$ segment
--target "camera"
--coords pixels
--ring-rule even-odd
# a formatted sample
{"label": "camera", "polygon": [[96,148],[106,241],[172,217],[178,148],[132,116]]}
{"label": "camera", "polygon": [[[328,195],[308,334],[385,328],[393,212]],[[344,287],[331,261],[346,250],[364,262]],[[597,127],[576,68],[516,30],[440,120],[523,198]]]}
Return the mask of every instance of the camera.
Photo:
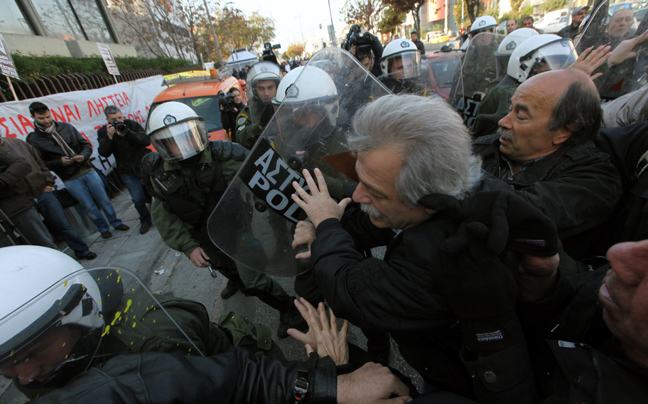
{"label": "camera", "polygon": [[218,92],[217,97],[220,105],[223,106],[224,110],[228,112],[232,112],[235,110],[235,106],[233,102],[234,95],[230,93],[226,94],[224,94],[222,90]]}
{"label": "camera", "polygon": [[264,42],[264,48],[262,52],[261,60],[264,61],[270,61],[276,64],[279,64],[277,60],[276,56],[274,53],[274,49],[280,49],[282,45],[278,44],[273,45],[272,46],[270,42],[266,42],[265,44]]}
{"label": "camera", "polygon": [[112,125],[118,131],[122,133],[125,133],[128,128],[127,128],[126,124],[122,121],[114,121]]}

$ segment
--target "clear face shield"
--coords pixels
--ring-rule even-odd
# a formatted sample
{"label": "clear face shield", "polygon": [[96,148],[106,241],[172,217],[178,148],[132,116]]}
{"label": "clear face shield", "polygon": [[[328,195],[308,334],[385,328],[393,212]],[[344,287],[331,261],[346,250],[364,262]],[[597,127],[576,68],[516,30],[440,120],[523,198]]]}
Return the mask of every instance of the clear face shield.
{"label": "clear face shield", "polygon": [[0,375],[16,379],[18,383],[35,387],[59,387],[77,374],[87,369],[98,350],[104,325],[104,321],[101,311],[102,304],[97,285],[85,270],[80,277],[76,273],[58,282],[0,319]]}
{"label": "clear face shield", "polygon": [[532,69],[528,77],[551,70],[558,70],[567,67],[576,61],[577,55],[573,45],[571,41],[566,39],[546,45],[538,50],[526,61],[522,61],[524,66]]}
{"label": "clear face shield", "polygon": [[405,52],[394,55],[385,59],[382,63],[386,63],[386,68],[388,73],[388,77],[398,80],[411,79],[418,77],[421,73],[421,65],[420,52],[416,51],[417,52]]}
{"label": "clear face shield", "polygon": [[151,134],[149,136],[153,145],[165,161],[170,162],[176,162],[181,161],[196,155],[205,149],[208,142],[208,136],[205,121],[201,118],[191,118],[191,119],[160,128]]}
{"label": "clear face shield", "polygon": [[125,269],[101,267],[93,269],[76,271],[48,287],[44,291],[15,308],[7,310],[0,319],[0,375],[13,379],[27,389],[46,389],[62,387],[79,374],[93,366],[101,359],[108,359],[121,353],[154,351],[203,356],[202,342],[198,344],[188,337],[190,330],[181,328],[182,318],[173,306],[166,307],[163,299],[151,293],[135,274]]}

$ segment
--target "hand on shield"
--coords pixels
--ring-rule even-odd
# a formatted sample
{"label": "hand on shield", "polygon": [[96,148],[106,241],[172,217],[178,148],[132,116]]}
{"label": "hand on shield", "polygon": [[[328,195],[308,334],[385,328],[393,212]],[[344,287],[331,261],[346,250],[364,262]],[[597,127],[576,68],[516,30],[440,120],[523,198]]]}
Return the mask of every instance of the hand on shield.
{"label": "hand on shield", "polygon": [[299,207],[304,210],[316,228],[322,221],[331,218],[341,219],[347,205],[351,202],[351,198],[345,198],[338,203],[330,196],[323,174],[318,168],[314,168],[314,172],[317,179],[317,185],[307,169],[303,170],[303,175],[312,194],[308,194],[296,181],[292,182],[297,194],[292,194],[292,198]]}

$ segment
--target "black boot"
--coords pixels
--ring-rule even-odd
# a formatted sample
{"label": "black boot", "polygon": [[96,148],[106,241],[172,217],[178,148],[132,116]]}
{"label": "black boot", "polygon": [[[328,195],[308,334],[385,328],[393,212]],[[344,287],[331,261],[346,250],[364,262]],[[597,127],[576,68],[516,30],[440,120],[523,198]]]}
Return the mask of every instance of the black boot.
{"label": "black boot", "polygon": [[228,299],[234,295],[239,289],[235,281],[229,280],[228,281],[226,286],[223,290],[220,295],[223,300]]}
{"label": "black boot", "polygon": [[290,308],[282,311],[280,311],[280,324],[277,330],[277,336],[280,338],[284,338],[288,337],[287,329],[294,328],[303,332],[307,331],[309,327],[307,321],[303,319],[299,310],[295,307],[293,302]]}

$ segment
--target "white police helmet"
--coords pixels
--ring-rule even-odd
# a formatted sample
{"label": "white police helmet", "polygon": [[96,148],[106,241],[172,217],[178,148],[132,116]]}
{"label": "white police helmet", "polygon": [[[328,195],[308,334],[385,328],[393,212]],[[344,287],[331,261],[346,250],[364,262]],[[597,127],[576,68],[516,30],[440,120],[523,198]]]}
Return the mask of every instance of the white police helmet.
{"label": "white police helmet", "polygon": [[299,67],[290,71],[281,82],[277,90],[277,94],[272,102],[276,105],[282,105],[282,108],[292,108],[294,114],[298,114],[312,109],[325,110],[330,125],[335,125],[337,119],[339,106],[337,89],[333,80],[326,72],[317,67],[308,65]]}
{"label": "white police helmet", "polygon": [[411,40],[400,38],[392,41],[384,48],[380,64],[383,75],[392,75],[394,72],[391,67],[394,61],[400,59],[403,63],[403,79],[410,79],[419,76],[421,67],[420,57],[420,53],[416,46]]}
{"label": "white police helmet", "polygon": [[510,57],[507,74],[512,78],[521,83],[536,73],[536,69],[544,65],[549,70],[557,70],[568,66],[574,62],[578,56],[571,40],[552,34],[542,34],[528,39],[515,48]]}
{"label": "white police helmet", "polygon": [[495,55],[497,62],[497,73],[498,77],[502,77],[507,73],[510,56],[519,45],[531,37],[538,36],[539,34],[536,30],[528,28],[519,28],[507,35],[500,44],[499,48],[495,51]]}
{"label": "white police helmet", "polygon": [[252,97],[257,98],[256,85],[259,81],[273,81],[277,87],[282,79],[280,68],[276,63],[267,61],[261,61],[250,67],[246,76],[247,88],[251,89]]}
{"label": "white police helmet", "polygon": [[494,17],[487,15],[477,18],[472,25],[469,35],[472,36],[487,30],[493,31],[498,25]]}
{"label": "white police helmet", "polygon": [[147,127],[147,133],[153,145],[165,161],[170,162],[181,161],[196,155],[204,150],[208,143],[208,134],[204,119],[197,114],[191,107],[180,102],[170,101],[159,105],[153,109],[149,116]]}
{"label": "white police helmet", "polygon": [[528,28],[519,28],[509,34],[504,38],[495,54],[497,56],[501,56],[505,55],[510,56],[517,47],[522,43],[528,39],[532,37],[540,35],[536,30]]}
{"label": "white police helmet", "polygon": [[[80,329],[85,333],[95,333],[97,345],[104,326],[104,319],[102,313],[102,295],[97,282],[78,262],[67,255],[54,249],[37,246],[12,246],[0,249],[0,338],[0,369],[14,365],[18,360],[28,360],[27,353],[34,354],[28,349],[43,336],[57,327],[68,326]],[[88,355],[94,352],[84,352]]]}

